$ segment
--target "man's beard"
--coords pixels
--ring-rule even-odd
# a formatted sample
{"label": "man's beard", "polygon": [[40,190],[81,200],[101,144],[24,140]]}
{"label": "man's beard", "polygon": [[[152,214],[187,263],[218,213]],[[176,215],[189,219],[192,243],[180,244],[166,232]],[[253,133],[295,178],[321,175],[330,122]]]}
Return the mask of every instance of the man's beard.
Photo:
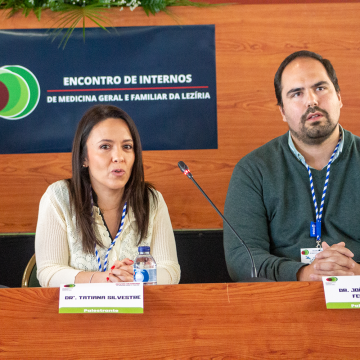
{"label": "man's beard", "polygon": [[[318,145],[322,143],[332,135],[338,125],[338,121],[334,123],[330,120],[330,117],[327,111],[316,106],[307,109],[305,114],[302,115],[301,120],[301,129],[297,132],[290,128],[290,131],[293,136],[302,142],[309,145]],[[314,121],[310,123],[310,121],[306,127],[307,118],[310,113],[320,112],[324,116],[326,120],[324,124],[320,124],[320,121]]]}

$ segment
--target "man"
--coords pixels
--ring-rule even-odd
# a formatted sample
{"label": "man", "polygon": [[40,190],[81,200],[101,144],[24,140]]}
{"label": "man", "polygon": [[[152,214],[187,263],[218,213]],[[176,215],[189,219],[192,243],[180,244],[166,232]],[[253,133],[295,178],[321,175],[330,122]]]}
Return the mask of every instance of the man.
{"label": "man", "polygon": [[[321,281],[322,276],[360,275],[360,218],[360,139],[338,125],[342,104],[338,82],[335,71],[330,62],[319,55],[308,51],[299,51],[288,56],[280,66],[275,76],[275,90],[281,115],[289,127],[289,132],[273,140],[242,158],[236,166],[230,182],[225,205],[225,216],[249,247],[255,261],[259,276],[278,281]],[[240,281],[250,276],[250,261],[245,249],[224,223],[224,245],[228,271],[233,280]]]}

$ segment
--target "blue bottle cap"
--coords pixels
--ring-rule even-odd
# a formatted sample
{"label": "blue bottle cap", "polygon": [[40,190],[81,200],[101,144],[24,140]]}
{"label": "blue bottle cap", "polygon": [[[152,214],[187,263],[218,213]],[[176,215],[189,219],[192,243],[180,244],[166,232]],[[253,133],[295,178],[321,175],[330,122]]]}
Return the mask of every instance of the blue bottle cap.
{"label": "blue bottle cap", "polygon": [[150,247],[148,246],[139,246],[138,249],[139,254],[141,252],[150,252]]}

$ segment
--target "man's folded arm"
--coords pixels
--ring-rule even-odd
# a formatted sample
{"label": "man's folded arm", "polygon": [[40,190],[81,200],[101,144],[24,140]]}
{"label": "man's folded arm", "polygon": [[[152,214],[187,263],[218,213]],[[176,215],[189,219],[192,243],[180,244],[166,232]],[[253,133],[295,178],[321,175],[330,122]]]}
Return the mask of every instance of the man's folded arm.
{"label": "man's folded arm", "polygon": [[[232,226],[249,248],[254,259],[259,276],[278,281],[297,281],[296,275],[298,271],[304,264],[285,257],[279,257],[270,254],[269,221],[267,211],[264,204],[263,195],[262,176],[256,173],[257,169],[245,169],[240,162],[236,165],[229,186],[225,206],[225,216]],[[236,237],[228,226],[224,223],[224,243],[225,255],[228,271],[231,278],[235,281],[241,281],[250,277],[251,264],[249,256],[245,248]]]}

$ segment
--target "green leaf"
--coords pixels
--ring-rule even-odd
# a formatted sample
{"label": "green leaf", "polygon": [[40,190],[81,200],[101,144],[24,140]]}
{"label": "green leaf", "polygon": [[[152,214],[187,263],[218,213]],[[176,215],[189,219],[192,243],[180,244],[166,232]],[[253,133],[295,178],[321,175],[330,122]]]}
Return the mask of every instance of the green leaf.
{"label": "green leaf", "polygon": [[0,0],[0,9],[8,10],[6,17],[11,17],[20,11],[27,17],[32,11],[40,22],[42,11],[48,9],[54,12],[60,13],[50,28],[53,38],[52,42],[61,34],[64,29],[67,29],[59,45],[65,47],[72,33],[79,22],[82,21],[82,28],[84,43],[86,34],[85,22],[86,18],[107,32],[109,30],[105,27],[111,25],[104,13],[109,7],[118,7],[122,6],[129,7],[135,7],[140,2],[147,16],[163,11],[170,16],[174,17],[167,8],[169,6],[194,6],[199,7],[222,6],[228,4],[211,4],[194,2],[189,0],[119,0],[115,1],[107,0]]}
{"label": "green leaf", "polygon": [[159,12],[165,9],[166,7],[166,0],[141,0],[141,5],[148,16],[150,11],[154,16],[157,12]]}

